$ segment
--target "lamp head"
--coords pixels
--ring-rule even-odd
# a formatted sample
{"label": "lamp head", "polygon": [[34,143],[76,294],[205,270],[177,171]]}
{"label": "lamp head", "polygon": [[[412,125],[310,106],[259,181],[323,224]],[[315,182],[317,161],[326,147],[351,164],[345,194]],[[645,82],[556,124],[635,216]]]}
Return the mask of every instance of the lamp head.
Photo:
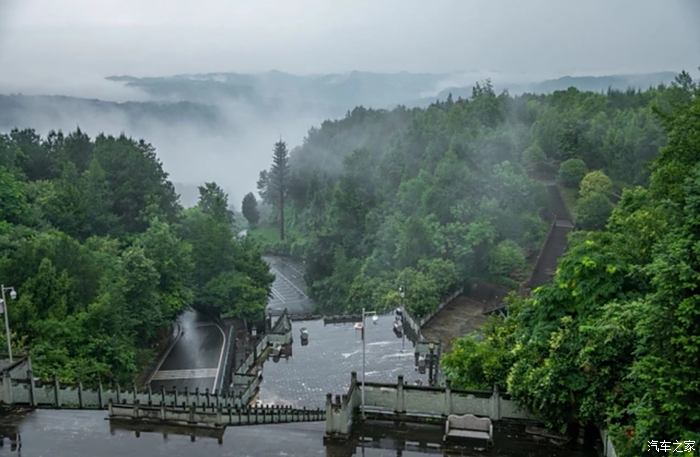
{"label": "lamp head", "polygon": [[11,299],[14,300],[17,298],[17,292],[13,289],[11,289],[9,293]]}

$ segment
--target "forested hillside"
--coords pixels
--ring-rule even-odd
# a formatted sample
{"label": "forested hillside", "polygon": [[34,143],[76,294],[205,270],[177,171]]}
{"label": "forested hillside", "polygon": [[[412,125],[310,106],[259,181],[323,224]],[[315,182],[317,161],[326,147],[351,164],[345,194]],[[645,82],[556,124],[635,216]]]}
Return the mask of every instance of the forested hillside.
{"label": "forested hillside", "polygon": [[[530,297],[511,297],[508,317],[495,320],[481,335],[469,335],[458,341],[443,362],[448,377],[459,387],[489,387],[496,383],[506,388],[518,402],[563,430],[582,425],[603,425],[612,431],[618,455],[635,456],[644,454],[648,440],[695,441],[700,440],[700,378],[698,374],[700,362],[700,86],[683,77],[675,87],[652,97],[658,121],[667,133],[667,143],[651,163],[651,178],[646,185],[625,188],[603,231],[575,231],[552,284],[536,289]],[[635,176],[635,160],[629,159],[626,171],[611,176]]]}
{"label": "forested hillside", "polygon": [[45,377],[56,373],[62,379],[130,381],[149,362],[156,344],[170,333],[170,325],[185,306],[193,305],[213,313],[252,318],[262,316],[272,278],[257,251],[249,242],[234,239],[226,194],[213,182],[200,187],[199,205],[184,211],[151,145],[125,137],[99,136],[93,140],[79,130],[65,136],[54,131],[42,139],[32,130],[15,130],[0,137],[0,278],[5,286],[15,286],[19,298],[8,302],[14,349],[29,348],[36,374]]}
{"label": "forested hillside", "polygon": [[[689,75],[683,73],[673,85],[641,91],[581,92],[573,88],[548,95],[497,95],[489,82],[476,85],[469,99],[448,99],[424,109],[400,107],[390,111],[355,108],[342,120],[325,122],[317,129],[312,129],[303,144],[290,153],[291,174],[288,184],[288,241],[275,247],[305,258],[311,293],[323,309],[336,311],[397,305],[399,286],[406,290],[405,302],[418,317],[429,312],[450,292],[475,279],[516,286],[528,275],[529,263],[538,251],[549,224],[541,216],[546,205],[544,185],[558,180],[572,208],[586,228],[602,227],[623,187],[647,183],[649,164],[667,138],[653,108],[666,109],[688,94]],[[277,200],[265,196],[268,204],[277,205]]]}

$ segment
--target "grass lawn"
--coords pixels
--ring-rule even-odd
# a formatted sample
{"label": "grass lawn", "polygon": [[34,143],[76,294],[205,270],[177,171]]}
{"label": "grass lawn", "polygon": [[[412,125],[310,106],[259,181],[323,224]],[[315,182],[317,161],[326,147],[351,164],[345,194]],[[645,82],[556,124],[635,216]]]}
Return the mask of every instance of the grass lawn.
{"label": "grass lawn", "polygon": [[258,227],[248,231],[248,236],[249,236],[265,244],[273,244],[279,242],[279,229],[276,227]]}

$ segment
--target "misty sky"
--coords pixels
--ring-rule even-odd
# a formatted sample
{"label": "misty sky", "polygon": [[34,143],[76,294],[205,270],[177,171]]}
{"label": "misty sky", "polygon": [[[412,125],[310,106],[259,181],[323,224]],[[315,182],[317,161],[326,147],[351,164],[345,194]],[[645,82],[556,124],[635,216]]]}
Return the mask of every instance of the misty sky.
{"label": "misty sky", "polygon": [[[108,75],[163,76],[184,73],[230,72],[249,73],[275,69],[298,74],[340,73],[349,71],[451,73],[443,81],[445,86],[465,86],[489,76],[497,85],[504,82],[530,82],[567,75],[594,75],[689,70],[695,75],[700,64],[700,0],[195,0],[0,0],[0,94],[58,94],[119,101],[149,99],[145,92],[103,79]],[[271,116],[256,114],[255,107],[222,99],[217,102],[228,125],[215,135],[196,125],[166,125],[156,119],[133,128],[123,116],[103,112],[63,110],[58,115],[36,106],[31,122],[18,127],[34,127],[44,136],[50,129],[72,130],[78,125],[93,136],[101,132],[142,137],[153,144],[174,182],[192,186],[214,179],[230,192],[235,205],[247,191],[254,190],[258,171],[269,166],[273,142],[282,135],[293,147],[301,142],[309,127],[338,114],[314,109]]]}
{"label": "misty sky", "polygon": [[83,89],[94,86],[102,76],[113,74],[159,75],[189,72],[231,71],[256,72],[274,69],[304,74],[358,70],[389,72],[406,70],[413,72],[493,72],[538,78],[574,74],[605,74],[687,69],[695,71],[700,62],[700,0],[593,0],[579,1],[541,0],[429,0],[272,0],[0,0],[0,91],[59,92],[62,85],[84,84]]}

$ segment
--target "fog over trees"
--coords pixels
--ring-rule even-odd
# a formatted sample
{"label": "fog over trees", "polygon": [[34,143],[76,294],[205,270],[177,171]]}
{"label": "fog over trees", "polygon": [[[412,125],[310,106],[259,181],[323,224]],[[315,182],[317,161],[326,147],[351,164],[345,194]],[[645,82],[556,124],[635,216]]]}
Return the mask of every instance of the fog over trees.
{"label": "fog over trees", "polygon": [[[537,416],[550,436],[565,435],[575,441],[582,429],[606,428],[621,457],[639,456],[650,439],[700,440],[700,1],[590,0],[585,2],[503,0],[0,0],[0,283],[15,287],[18,299],[3,306],[12,328],[0,340],[30,354],[36,378],[131,383],[156,363],[187,309],[199,313],[189,331],[211,324],[222,331],[217,367],[172,369],[177,377],[203,369],[216,387],[229,373],[218,372],[253,351],[245,346],[265,328],[270,297],[317,315],[357,315],[367,310],[390,313],[399,305],[418,320],[435,313],[449,296],[476,303],[469,294],[478,289],[498,292],[495,307],[478,311],[473,333],[460,329],[439,362],[443,375],[457,389],[500,389],[525,410]],[[294,298],[286,303],[267,262],[289,270]],[[537,266],[558,227],[562,250],[541,270]]]}

